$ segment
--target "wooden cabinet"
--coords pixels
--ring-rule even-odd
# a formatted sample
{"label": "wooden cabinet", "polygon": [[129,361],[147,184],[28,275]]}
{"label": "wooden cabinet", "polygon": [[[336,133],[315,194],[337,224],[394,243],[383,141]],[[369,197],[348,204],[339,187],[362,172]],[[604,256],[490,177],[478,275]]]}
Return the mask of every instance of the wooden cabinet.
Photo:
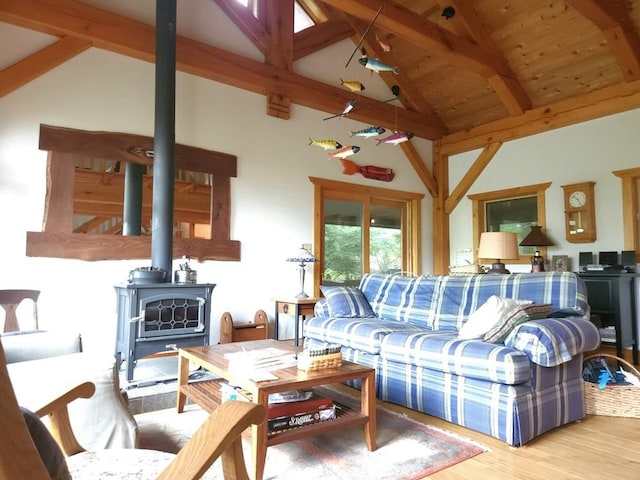
{"label": "wooden cabinet", "polygon": [[[638,340],[635,303],[635,282],[639,275],[630,273],[612,272],[596,272],[580,273],[579,275],[585,282],[588,292],[588,301],[591,308],[591,320],[601,328],[615,327],[615,339],[616,353],[617,357],[623,357],[623,349],[631,347],[633,363],[638,365]],[[605,337],[603,343],[609,343]]]}

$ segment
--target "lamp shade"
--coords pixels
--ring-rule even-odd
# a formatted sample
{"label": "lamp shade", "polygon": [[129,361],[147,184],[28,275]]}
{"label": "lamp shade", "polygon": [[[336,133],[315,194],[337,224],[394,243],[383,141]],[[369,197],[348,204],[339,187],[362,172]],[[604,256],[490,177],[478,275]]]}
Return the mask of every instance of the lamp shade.
{"label": "lamp shade", "polygon": [[504,232],[485,232],[481,234],[478,257],[488,259],[495,259],[495,261],[487,272],[493,274],[509,274],[510,272],[505,267],[501,260],[518,259],[519,257],[517,238],[516,233]]}
{"label": "lamp shade", "polygon": [[519,258],[517,239],[516,233],[504,232],[484,232],[481,234],[478,257],[488,259],[509,260]]}
{"label": "lamp shade", "polygon": [[547,246],[551,246],[555,244],[541,229],[542,227],[538,225],[532,225],[531,230],[524,239],[520,242],[519,246],[532,246],[536,247]]}

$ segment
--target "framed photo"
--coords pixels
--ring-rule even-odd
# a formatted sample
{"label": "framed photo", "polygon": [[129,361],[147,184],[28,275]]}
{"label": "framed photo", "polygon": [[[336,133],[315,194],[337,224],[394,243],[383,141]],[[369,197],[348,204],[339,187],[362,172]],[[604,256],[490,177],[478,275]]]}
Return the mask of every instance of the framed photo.
{"label": "framed photo", "polygon": [[569,271],[569,257],[566,255],[552,255],[552,271],[563,272]]}

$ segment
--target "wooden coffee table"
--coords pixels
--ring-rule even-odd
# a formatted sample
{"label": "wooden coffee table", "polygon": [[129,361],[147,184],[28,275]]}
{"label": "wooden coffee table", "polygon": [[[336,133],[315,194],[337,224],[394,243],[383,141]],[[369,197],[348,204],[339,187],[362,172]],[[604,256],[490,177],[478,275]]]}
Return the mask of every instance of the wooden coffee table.
{"label": "wooden coffee table", "polygon": [[[276,432],[269,432],[266,421],[258,425],[252,426],[251,439],[253,471],[251,471],[253,480],[261,480],[264,470],[267,447],[278,444],[303,438],[314,434],[351,426],[363,426],[366,445],[371,452],[376,449],[375,369],[344,361],[341,367],[306,372],[293,367],[272,371],[278,378],[274,380],[255,382],[228,370],[228,361],[224,355],[232,352],[273,347],[298,353],[301,349],[290,344],[273,340],[259,340],[179,349],[179,363],[177,401],[177,412],[183,411],[187,397],[209,412],[213,411],[221,402],[220,383],[224,380],[249,392],[254,402],[267,406],[269,394],[294,390],[308,389],[357,379],[361,379],[360,404],[360,411],[342,408],[336,410],[337,415],[336,419]],[[189,361],[222,378],[218,379],[189,382]]]}

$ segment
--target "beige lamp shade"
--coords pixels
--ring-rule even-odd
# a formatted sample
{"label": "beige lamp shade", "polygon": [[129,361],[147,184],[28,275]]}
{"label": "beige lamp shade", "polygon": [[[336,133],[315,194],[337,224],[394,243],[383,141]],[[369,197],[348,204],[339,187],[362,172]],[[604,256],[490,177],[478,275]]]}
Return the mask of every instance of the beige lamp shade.
{"label": "beige lamp shade", "polygon": [[518,259],[519,255],[517,237],[516,233],[504,232],[483,232],[481,235],[478,253],[478,258],[491,259],[495,259],[495,263],[493,263],[491,268],[487,273],[511,273],[505,267],[501,260],[507,260]]}

